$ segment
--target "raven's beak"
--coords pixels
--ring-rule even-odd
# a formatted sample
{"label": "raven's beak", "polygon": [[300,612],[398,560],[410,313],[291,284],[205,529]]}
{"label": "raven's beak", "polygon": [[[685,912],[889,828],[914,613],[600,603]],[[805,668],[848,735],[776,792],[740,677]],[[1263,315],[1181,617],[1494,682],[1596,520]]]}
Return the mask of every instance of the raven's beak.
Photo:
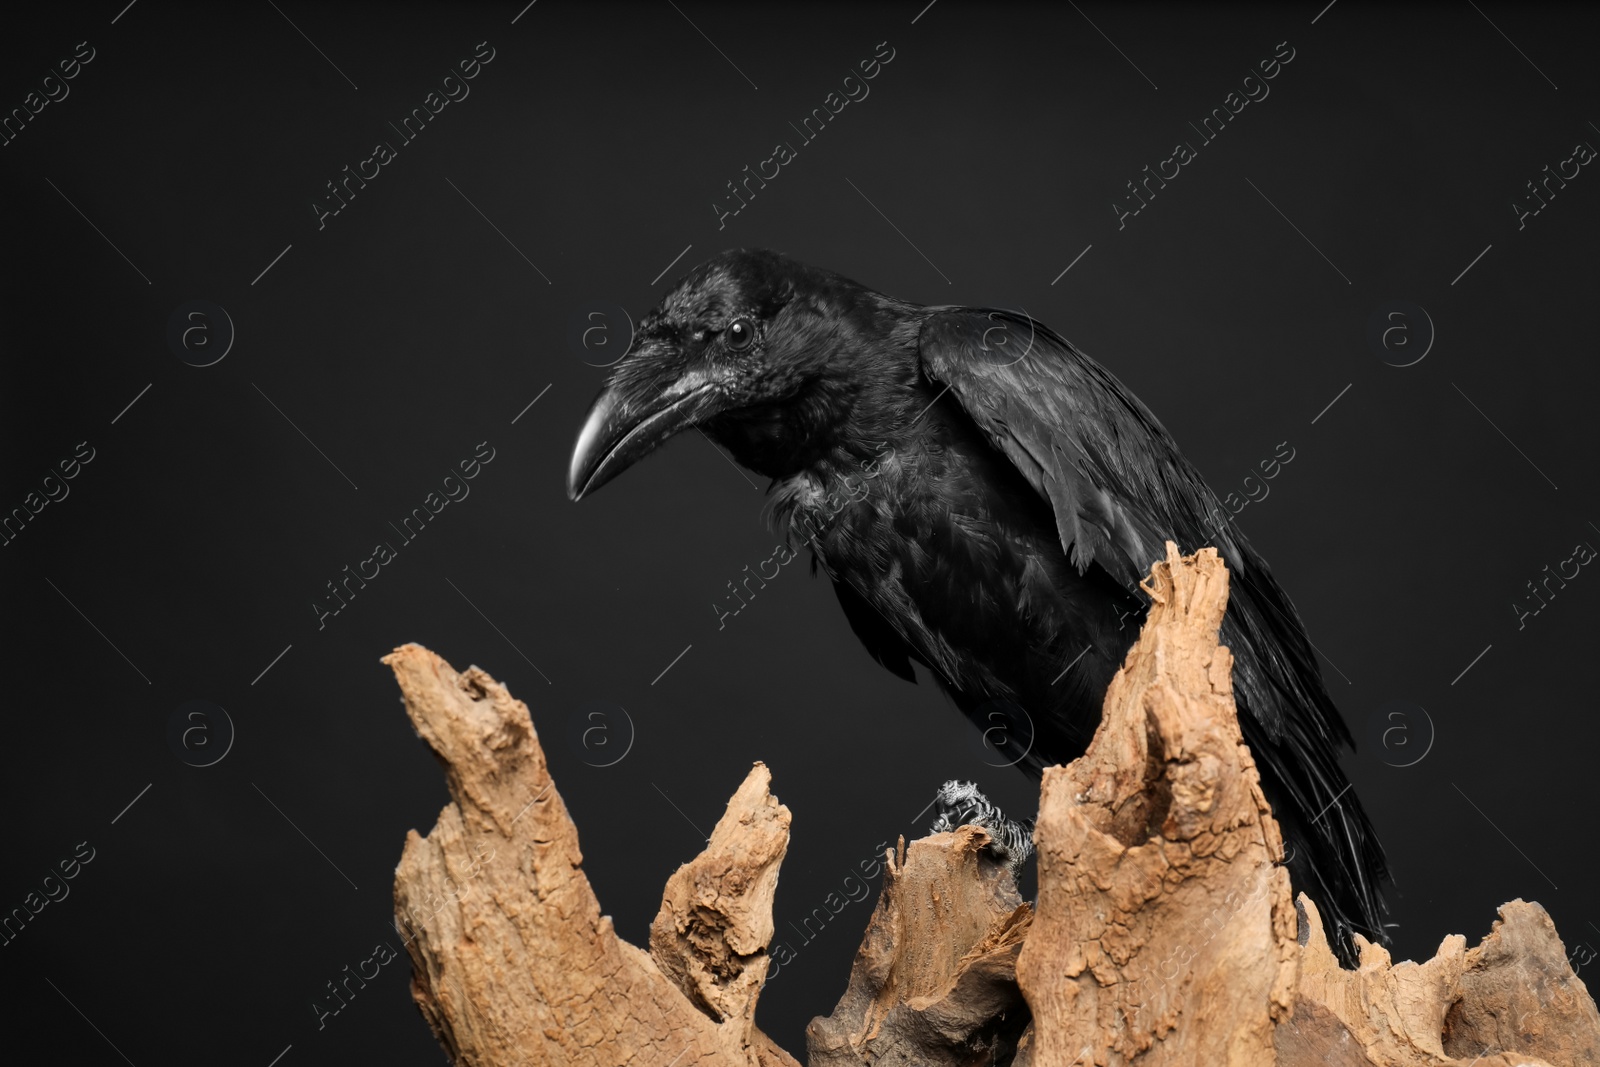
{"label": "raven's beak", "polygon": [[686,376],[666,389],[653,392],[649,399],[636,399],[628,389],[614,382],[596,399],[581,430],[570,461],[567,487],[569,498],[576,501],[599,488],[674,435],[701,422],[722,409],[721,392],[716,381],[695,381]]}

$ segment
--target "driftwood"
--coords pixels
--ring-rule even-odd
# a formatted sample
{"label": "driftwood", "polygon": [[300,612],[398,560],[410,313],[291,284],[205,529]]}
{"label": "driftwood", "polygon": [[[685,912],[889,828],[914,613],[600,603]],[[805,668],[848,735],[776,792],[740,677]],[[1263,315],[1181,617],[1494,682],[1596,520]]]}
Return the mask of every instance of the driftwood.
{"label": "driftwood", "polygon": [[[654,955],[618,939],[584,874],[576,829],[552,781],[526,706],[476,667],[460,674],[427,649],[407,644],[384,659],[396,672],[413,724],[445,765],[452,798],[426,839],[410,831],[396,875],[395,914],[413,964],[412,995],[452,1061],[464,1067],[564,1064],[612,1067],[625,1062],[799,1067],[752,1024],[771,927],[770,911],[778,863],[786,847],[789,813],[770,796],[765,766],[755,766],[718,824],[705,853],[675,874],[653,930]],[[685,935],[671,932],[682,917]]]}
{"label": "driftwood", "polygon": [[[1229,650],[1216,645],[1229,575],[1212,549],[1182,558],[1171,544],[1144,586],[1154,602],[1141,635],[1107,694],[1103,722],[1083,758],[1045,772],[1038,823],[1038,906],[1023,901],[980,827],[964,827],[889,849],[881,892],[841,1000],[807,1030],[809,1067],[900,1065],[1352,1067],[1575,1067],[1600,1063],[1600,1017],[1543,908],[1520,900],[1504,905],[1490,935],[1474,949],[1452,934],[1428,962],[1391,964],[1387,951],[1358,939],[1360,968],[1340,970],[1311,900],[1291,897],[1281,841],[1235,718]],[[409,833],[395,882],[396,915],[413,962],[412,996],[457,1065],[799,1065],[754,1025],[790,813],[769,793],[770,773],[758,762],[737,790],[704,851],[669,878],[647,952],[617,939],[582,870],[577,831],[553,785],[526,706],[477,668],[458,673],[428,650],[409,644],[389,655],[413,723],[444,764],[452,799],[427,837]]]}
{"label": "driftwood", "polygon": [[1032,920],[1032,908],[1019,898],[1009,870],[983,851],[989,837],[982,829],[971,826],[919,840],[908,851],[903,840],[888,854],[882,891],[852,970],[847,990],[831,1017],[815,1019],[808,1028],[808,1067],[861,1067],[870,1064],[936,1066],[1009,1062],[1030,1017],[1016,980],[1016,960]]}
{"label": "driftwood", "polygon": [[1296,921],[1286,870],[1274,864],[1284,849],[1236,722],[1231,696],[1231,654],[1215,643],[1226,600],[1227,572],[1214,552],[1184,561],[1169,547],[1169,560],[1156,566],[1145,588],[1153,600],[1140,639],[1108,690],[1102,723],[1083,758],[1045,771],[1036,837],[1039,859],[1039,915],[1019,961],[1019,981],[1035,1013],[1039,1063],[1094,1062],[1099,1049],[1115,1064],[1142,1054],[1148,1064],[1272,1063],[1273,1024],[1291,1014]]}

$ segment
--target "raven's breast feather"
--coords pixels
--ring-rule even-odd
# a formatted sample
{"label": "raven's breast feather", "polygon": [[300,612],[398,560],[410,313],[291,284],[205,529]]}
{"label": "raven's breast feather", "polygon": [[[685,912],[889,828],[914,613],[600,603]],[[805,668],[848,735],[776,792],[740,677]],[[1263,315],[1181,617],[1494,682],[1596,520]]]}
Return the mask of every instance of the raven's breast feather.
{"label": "raven's breast feather", "polygon": [[810,472],[777,483],[773,506],[792,543],[811,546],[819,566],[841,586],[840,597],[853,628],[875,658],[895,672],[907,655],[932,667],[951,688],[984,698],[1009,698],[1053,705],[1061,694],[1034,693],[1036,679],[1056,676],[1066,649],[1077,655],[1087,640],[1099,646],[1116,626],[1114,607],[1098,568],[1083,576],[1069,563],[1050,511],[1012,470],[1008,479],[991,469],[994,453],[984,444],[945,441],[936,451],[906,447],[878,462],[873,471],[834,476]]}

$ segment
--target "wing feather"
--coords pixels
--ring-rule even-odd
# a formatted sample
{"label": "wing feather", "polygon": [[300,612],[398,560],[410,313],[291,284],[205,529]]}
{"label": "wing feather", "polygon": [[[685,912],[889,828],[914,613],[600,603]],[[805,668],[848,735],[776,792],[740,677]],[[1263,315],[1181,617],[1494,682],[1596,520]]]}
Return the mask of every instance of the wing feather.
{"label": "wing feather", "polygon": [[[1293,605],[1245,537],[1228,523],[1228,512],[1153,414],[1110,373],[1045,326],[1022,313],[991,309],[929,308],[918,339],[922,372],[932,383],[942,383],[967,415],[1052,507],[1064,552],[1081,573],[1095,563],[1132,591],[1172,539],[1185,554],[1214,545],[1230,568],[1230,600],[1220,639],[1235,652],[1235,690],[1244,711],[1240,724],[1264,772],[1282,787],[1287,823],[1321,841],[1319,851],[1342,871],[1341,884],[1332,894],[1353,903],[1339,918],[1361,923],[1368,938],[1383,939],[1376,885],[1386,867],[1375,833],[1359,806],[1337,807],[1348,781],[1338,763],[1338,749],[1351,738],[1324,686],[1312,648]],[[1318,881],[1333,877],[1329,867],[1320,868]]]}
{"label": "wing feather", "polygon": [[1081,573],[1092,561],[1132,587],[1164,553],[1164,541],[1171,536],[1185,552],[1213,543],[1235,573],[1249,566],[1233,532],[1225,527],[1222,505],[1149,409],[1108,372],[1044,325],[1013,311],[938,308],[924,321],[919,342],[923,369],[929,379],[946,384],[995,447],[1001,449],[1054,508],[1064,547]]}

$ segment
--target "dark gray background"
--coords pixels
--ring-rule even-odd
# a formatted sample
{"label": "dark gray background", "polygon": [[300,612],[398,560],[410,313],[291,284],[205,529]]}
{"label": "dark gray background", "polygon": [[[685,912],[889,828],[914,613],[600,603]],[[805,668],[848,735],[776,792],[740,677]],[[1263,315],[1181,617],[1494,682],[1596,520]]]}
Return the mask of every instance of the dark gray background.
{"label": "dark gray background", "polygon": [[[851,904],[809,945],[791,931],[881,841],[924,829],[912,820],[945,777],[974,777],[1010,810],[1031,813],[1035,789],[1017,772],[984,766],[974,732],[931,686],[900,683],[859,650],[826,584],[793,564],[719,633],[711,604],[772,549],[754,482],[692,434],[578,506],[563,497],[568,449],[603,376],[568,345],[569,323],[585,300],[614,300],[639,315],[689,266],[728,246],[771,246],[910,300],[1024,306],[1103,362],[1148,403],[1219,492],[1229,493],[1285,440],[1296,457],[1239,518],[1301,609],[1335,697],[1359,736],[1387,701],[1411,703],[1401,733],[1348,759],[1348,769],[1393,858],[1397,955],[1424,957],[1451,931],[1481,938],[1502,901],[1522,895],[1548,906],[1580,965],[1600,919],[1588,825],[1596,727],[1589,680],[1600,580],[1588,568],[1519,631],[1512,601],[1596,530],[1594,252],[1600,179],[1589,166],[1520,231],[1511,203],[1581,140],[1598,145],[1593,10],[1522,5],[1200,7],[933,5],[778,7],[533,5],[424,7],[194,6],[114,0],[9,18],[0,46],[0,108],[11,109],[82,39],[97,56],[0,156],[4,257],[1,511],[10,511],[85,439],[97,455],[0,555],[7,624],[6,852],[0,909],[8,913],[84,840],[96,857],[0,954],[13,1035],[47,1030],[54,1058],[80,1063],[260,1063],[438,1062],[440,1054],[408,998],[403,957],[319,1031],[311,1002],[391,933],[391,878],[407,829],[427,830],[446,797],[440,771],[408,724],[381,655],[406,640],[487,669],[528,702],[584,841],[587,873],[622,935],[642,943],[666,876],[695,852],[753,759],[765,759],[795,820],[776,905],[779,934],[799,952],[764,992],[760,1022],[792,1051],[840,993],[872,900]],[[470,88],[321,232],[309,204],[482,40],[497,52]],[[311,602],[485,439],[496,459],[322,631]],[[886,39],[896,58],[749,207],[719,230],[711,204]],[[1122,231],[1111,204],[1283,40],[1295,60]],[[169,315],[190,299],[222,305],[238,330],[230,355],[207,369],[183,364],[165,342]],[[1388,367],[1366,342],[1368,317],[1392,299],[1425,307],[1438,340],[1416,366]],[[238,733],[224,761],[195,769],[168,747],[168,719],[192,698],[224,706]],[[566,737],[593,700],[625,707],[634,727],[628,757],[605,769]]]}

